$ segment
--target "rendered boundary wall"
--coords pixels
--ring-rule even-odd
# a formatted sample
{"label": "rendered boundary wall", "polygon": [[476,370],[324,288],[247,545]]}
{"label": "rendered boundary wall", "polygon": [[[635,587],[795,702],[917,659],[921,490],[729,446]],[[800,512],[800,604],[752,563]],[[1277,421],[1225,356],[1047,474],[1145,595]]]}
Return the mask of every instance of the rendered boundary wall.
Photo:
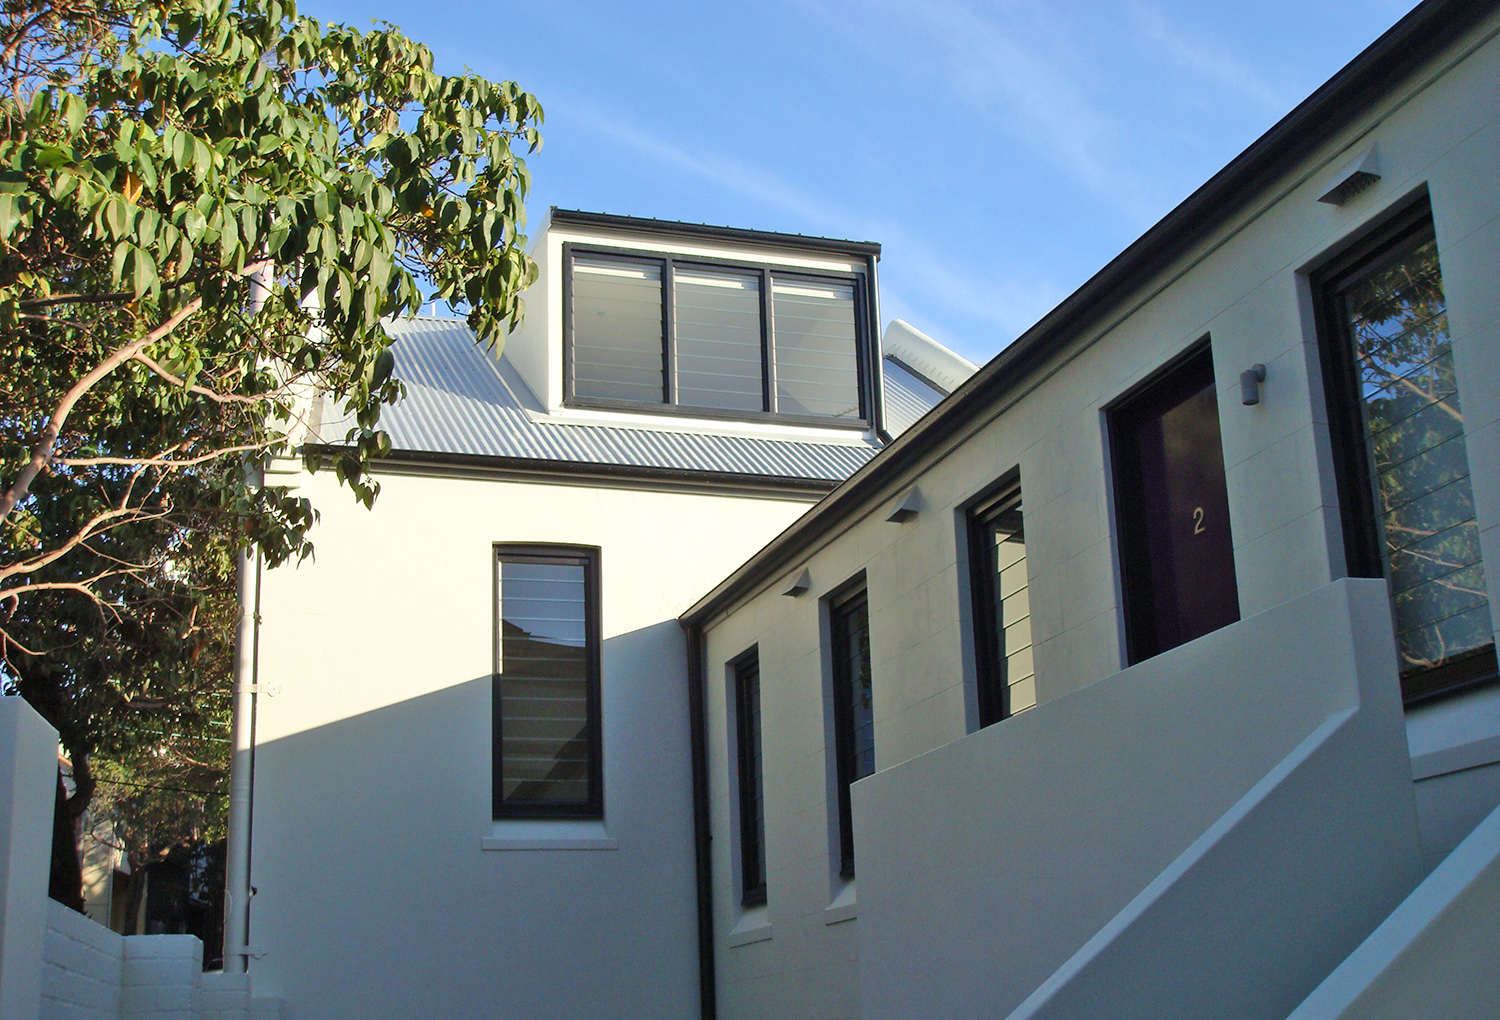
{"label": "rendered boundary wall", "polygon": [[56,733],[19,697],[0,698],[0,1020],[281,1020],[281,1000],[251,997],[249,975],[202,971],[202,941],[191,935],[122,936],[47,897],[57,742]]}

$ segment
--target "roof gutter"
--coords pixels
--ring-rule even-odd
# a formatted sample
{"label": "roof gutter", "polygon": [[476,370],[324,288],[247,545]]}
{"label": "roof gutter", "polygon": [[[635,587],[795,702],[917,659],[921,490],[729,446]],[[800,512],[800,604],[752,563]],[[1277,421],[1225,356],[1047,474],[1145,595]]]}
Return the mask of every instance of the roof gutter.
{"label": "roof gutter", "polygon": [[1041,364],[1231,218],[1261,190],[1293,168],[1420,66],[1496,10],[1500,0],[1426,0],[1367,48],[1255,142],[975,374],[958,389],[682,615],[684,625],[701,623],[773,578],[818,541],[825,530],[876,496],[902,473],[944,446],[968,422],[1022,383]]}
{"label": "roof gutter", "polygon": [[[370,470],[378,473],[500,478],[556,484],[621,487],[747,495],[755,497],[817,500],[833,490],[839,484],[836,480],[747,473],[584,462],[566,460],[402,450],[395,450],[371,461]],[[348,448],[337,444],[308,444],[306,450],[330,457],[346,452]]]}
{"label": "roof gutter", "polygon": [[848,240],[674,221],[563,209],[553,206],[550,211],[550,223],[622,232],[738,243],[760,247],[801,250],[857,257],[879,258],[882,246],[877,242]]}

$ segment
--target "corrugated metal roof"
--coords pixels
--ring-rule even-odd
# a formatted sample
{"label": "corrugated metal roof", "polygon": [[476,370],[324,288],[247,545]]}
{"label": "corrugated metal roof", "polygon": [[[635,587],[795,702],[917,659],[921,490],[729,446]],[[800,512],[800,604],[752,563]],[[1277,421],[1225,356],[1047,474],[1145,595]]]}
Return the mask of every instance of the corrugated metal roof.
{"label": "corrugated metal roof", "polygon": [[[420,317],[388,324],[396,360],[395,375],[405,384],[406,398],[383,412],[381,422],[396,451],[495,457],[674,470],[735,473],[787,479],[842,480],[875,455],[879,447],[871,442],[785,440],[757,437],[551,421],[509,362],[491,357],[461,320]],[[887,407],[898,403],[903,423],[918,417],[941,396],[904,371],[894,386],[887,384]],[[337,425],[323,435],[338,435]]]}
{"label": "corrugated metal roof", "polygon": [[894,358],[889,356],[883,359],[884,374],[885,428],[893,437],[905,431],[929,410],[942,400],[945,395],[928,381],[915,373]]}

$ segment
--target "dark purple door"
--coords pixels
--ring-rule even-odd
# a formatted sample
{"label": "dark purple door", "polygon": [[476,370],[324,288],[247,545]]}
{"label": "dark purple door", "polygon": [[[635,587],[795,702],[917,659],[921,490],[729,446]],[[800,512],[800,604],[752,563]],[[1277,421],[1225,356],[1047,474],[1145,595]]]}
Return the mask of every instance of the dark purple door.
{"label": "dark purple door", "polygon": [[1239,611],[1222,447],[1210,352],[1206,348],[1110,412],[1128,646],[1130,662],[1140,661],[1239,619]]}

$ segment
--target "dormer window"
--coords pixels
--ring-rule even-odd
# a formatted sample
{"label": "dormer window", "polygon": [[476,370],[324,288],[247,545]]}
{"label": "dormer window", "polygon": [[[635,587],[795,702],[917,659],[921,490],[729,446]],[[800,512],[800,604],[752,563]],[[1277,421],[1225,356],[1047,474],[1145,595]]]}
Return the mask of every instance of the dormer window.
{"label": "dormer window", "polygon": [[870,347],[862,276],[767,265],[571,245],[565,246],[565,400],[570,406],[677,413],[704,417],[773,418],[822,424],[868,425]]}

